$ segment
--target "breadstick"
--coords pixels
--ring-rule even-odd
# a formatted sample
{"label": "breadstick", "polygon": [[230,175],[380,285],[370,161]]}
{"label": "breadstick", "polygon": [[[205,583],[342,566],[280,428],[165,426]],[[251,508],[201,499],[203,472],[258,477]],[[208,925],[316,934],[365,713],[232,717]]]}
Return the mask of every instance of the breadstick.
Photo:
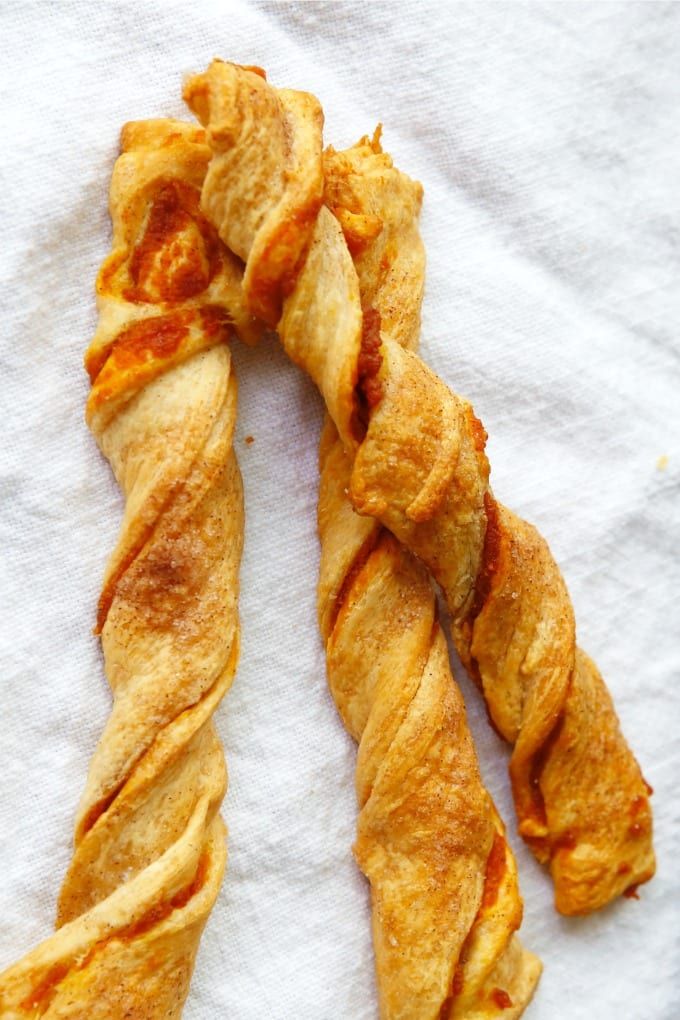
{"label": "breadstick", "polygon": [[[520,831],[538,859],[549,864],[555,884],[555,907],[564,914],[588,913],[647,880],[655,873],[649,789],[623,736],[606,687],[594,664],[576,647],[573,611],[564,582],[544,540],[535,530],[496,502],[489,486],[489,465],[484,450],[486,433],[467,402],[456,396],[414,353],[403,348],[371,309],[362,310],[359,280],[349,249],[353,227],[320,203],[321,115],[313,96],[273,88],[257,73],[215,60],[205,74],[191,78],[184,96],[207,130],[213,157],[202,192],[202,207],[228,247],[246,262],[244,290],[248,307],[278,329],[285,351],[316,381],[352,465],[349,493],[356,510],[379,520],[427,566],[446,594],[459,653],[483,692],[492,724],[513,746],[510,772]],[[245,206],[248,211],[236,230],[223,209]]]}
{"label": "breadstick", "polygon": [[236,384],[227,343],[236,327],[247,340],[256,326],[239,299],[241,270],[199,211],[199,193],[210,155],[202,132],[178,121],[149,121],[126,125],[111,185],[113,248],[96,281],[100,323],[85,360],[92,382],[86,418],[127,499],[118,542],[107,567],[98,616],[106,674],[113,692],[113,709],[93,757],[76,824],[74,855],[58,901],[58,931],[0,976],[0,1015],[4,1018],[76,1018],[80,1020],[178,1018],[186,997],[201,932],[218,892],[226,859],[225,829],[218,812],[227,785],[224,757],[211,717],[232,681],[238,654],[238,576],[243,530],[242,488],[232,443],[236,411]]}
{"label": "breadstick", "polygon": [[[383,1017],[403,1020],[430,1017],[521,1016],[540,975],[539,961],[522,947],[514,934],[522,914],[514,859],[497,813],[481,781],[462,699],[451,673],[446,643],[438,624],[435,595],[423,566],[376,521],[356,516],[346,495],[352,465],[334,426],[327,420],[322,439],[319,529],[322,547],[319,599],[320,624],[326,647],[329,685],[346,727],[359,743],[356,783],[360,809],[355,857],[371,883],[377,983]],[[325,157],[325,201],[336,209],[351,233],[362,299],[381,311],[399,342],[407,347],[417,346],[424,275],[424,252],[417,225],[423,189],[394,168],[376,136],[340,153],[329,150]],[[387,273],[379,268],[388,248],[394,253]]]}

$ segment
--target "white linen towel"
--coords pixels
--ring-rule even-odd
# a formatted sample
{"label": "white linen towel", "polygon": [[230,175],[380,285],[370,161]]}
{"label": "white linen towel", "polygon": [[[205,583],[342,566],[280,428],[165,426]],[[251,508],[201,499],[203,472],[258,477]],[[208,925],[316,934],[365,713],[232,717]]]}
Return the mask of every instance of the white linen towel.
{"label": "white linen towel", "polygon": [[[678,1015],[678,779],[680,580],[680,265],[679,186],[680,6],[676,4],[197,3],[5,3],[0,11],[3,145],[0,151],[2,436],[0,455],[2,566],[0,765],[0,969],[52,931],[56,893],[70,856],[72,822],[90,756],[108,713],[109,695],[91,628],[103,567],[116,536],[122,499],[82,420],[88,383],[80,361],[95,324],[93,280],[109,245],[107,191],[122,122],[149,116],[187,116],[180,99],[182,74],[204,68],[213,55],[264,66],[276,84],[314,91],[326,109],[326,141],[342,147],[383,121],[385,145],[400,167],[425,184],[423,231],[429,258],[422,355],[458,391],[469,397],[487,427],[494,488],[499,498],[542,529],[564,572],[576,607],[579,641],[596,659],[613,693],[625,731],[653,787],[659,873],[637,901],[623,900],[588,920],[563,920],[553,912],[550,880],[517,838],[506,773],[507,751],[488,728],[479,698],[458,667],[485,778],[511,830],[525,903],[524,941],[546,964],[529,1020],[671,1020]],[[274,346],[236,352],[240,382],[238,450],[245,482],[247,517],[242,582],[242,655],[236,681],[217,718],[231,775],[224,813],[230,829],[228,874],[202,942],[185,1016],[189,1020],[374,1020],[376,1011],[367,888],[350,855],[356,812],[353,784],[355,752],[329,697],[315,617],[317,448],[322,406],[314,390]]]}

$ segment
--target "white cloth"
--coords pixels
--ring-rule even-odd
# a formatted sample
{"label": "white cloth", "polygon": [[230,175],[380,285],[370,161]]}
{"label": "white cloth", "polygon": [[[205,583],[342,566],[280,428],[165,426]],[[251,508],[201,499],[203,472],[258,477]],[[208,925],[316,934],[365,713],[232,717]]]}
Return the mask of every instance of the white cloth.
{"label": "white cloth", "polygon": [[[73,818],[89,759],[110,707],[97,641],[90,632],[105,559],[115,541],[121,497],[82,420],[88,383],[80,361],[95,324],[93,281],[110,242],[106,195],[122,122],[147,116],[186,115],[180,96],[182,74],[204,68],[213,54],[266,68],[273,83],[315,91],[326,110],[326,141],[347,145],[382,121],[386,148],[426,189],[422,227],[429,257],[422,355],[456,390],[470,397],[487,427],[497,496],[541,528],[564,572],[575,604],[580,642],[597,660],[613,692],[625,731],[653,787],[659,873],[637,901],[623,900],[592,918],[566,921],[553,912],[550,880],[517,838],[506,772],[507,751],[488,728],[480,700],[458,667],[485,778],[507,822],[519,861],[525,908],[523,939],[546,963],[530,1020],[672,1020],[678,1009],[677,785],[679,749],[680,237],[678,225],[680,6],[674,4],[502,5],[386,4],[4,3],[0,17],[3,143],[0,151],[2,435],[0,446],[2,585],[0,760],[0,968],[50,933],[57,890],[69,858]],[[186,1020],[372,1020],[376,1014],[367,888],[353,861],[355,750],[329,699],[315,617],[317,445],[322,406],[313,388],[274,346],[235,353],[241,382],[237,448],[245,481],[247,516],[242,582],[242,654],[236,682],[217,716],[231,775],[224,811],[230,829],[228,874],[204,936],[185,1014]]]}

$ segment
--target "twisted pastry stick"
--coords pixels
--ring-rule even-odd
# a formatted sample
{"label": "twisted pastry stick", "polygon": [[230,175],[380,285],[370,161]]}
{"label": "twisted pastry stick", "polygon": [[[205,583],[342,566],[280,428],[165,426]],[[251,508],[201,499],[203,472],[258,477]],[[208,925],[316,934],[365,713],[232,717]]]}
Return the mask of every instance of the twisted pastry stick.
{"label": "twisted pastry stick", "polygon": [[[351,466],[334,426],[328,420],[322,437],[319,526],[322,548],[319,606],[321,629],[326,644],[329,685],[347,728],[359,743],[357,787],[360,809],[355,857],[371,883],[376,964],[382,1017],[394,1019],[521,1016],[538,979],[541,964],[512,935],[522,919],[515,863],[492,803],[481,782],[461,697],[451,675],[445,641],[437,623],[435,596],[423,567],[377,523],[354,514],[345,494]],[[326,199],[344,198],[343,214],[361,269],[361,291],[389,317],[403,344],[417,343],[424,264],[422,245],[417,228],[422,189],[394,169],[377,144],[364,141],[346,154],[328,154]],[[274,248],[290,274],[301,250],[281,245],[276,216],[263,218],[261,248]],[[305,209],[318,210],[325,175],[315,173],[313,185],[289,175]],[[259,194],[253,193],[242,201],[222,204],[241,229]],[[265,124],[271,90],[254,89],[252,125]],[[282,101],[304,109],[308,98],[285,93]],[[386,273],[379,268],[389,248],[397,250]],[[233,173],[241,174],[243,158],[235,151]],[[293,160],[305,149],[304,138],[293,150]],[[251,143],[261,152],[265,137],[256,137]],[[318,122],[321,112],[309,107],[311,120]],[[259,300],[267,289],[255,286]],[[348,206],[367,206],[354,214]]]}
{"label": "twisted pastry stick", "polygon": [[225,829],[218,812],[226,786],[224,758],[211,718],[233,678],[238,652],[237,591],[243,527],[242,488],[232,443],[236,411],[236,385],[227,344],[234,323],[247,340],[255,327],[239,300],[241,270],[198,210],[199,192],[210,155],[201,131],[176,121],[151,121],[126,125],[112,181],[113,250],[102,266],[97,283],[99,325],[85,361],[92,380],[86,418],[127,499],[118,543],[109,561],[98,615],[106,672],[115,698],[112,711],[92,761],[76,824],[74,855],[59,900],[58,931],[0,977],[0,1016],[11,1018],[177,1018],[181,1014],[202,929],[219,890],[226,858]]}
{"label": "twisted pastry stick", "polygon": [[[549,863],[555,886],[556,909],[566,914],[588,913],[650,878],[654,873],[649,789],[622,735],[607,689],[594,664],[576,647],[573,612],[564,582],[544,540],[534,529],[496,502],[488,484],[489,466],[484,451],[486,433],[467,402],[454,395],[418,358],[380,327],[374,313],[362,314],[359,280],[347,245],[353,243],[352,222],[322,206],[312,223],[309,211],[320,204],[321,117],[314,97],[272,88],[257,74],[215,61],[206,73],[189,80],[184,97],[208,131],[213,157],[202,193],[202,207],[226,244],[246,262],[244,286],[247,305],[277,328],[286,351],[317,383],[352,465],[350,495],[356,510],[376,518],[425,563],[446,594],[460,655],[483,691],[492,724],[514,746],[510,772],[520,831],[540,861]],[[237,230],[223,209],[246,208]],[[394,253],[385,252],[385,273]]]}
{"label": "twisted pastry stick", "polygon": [[[360,810],[355,856],[371,884],[376,965],[382,1016],[391,1020],[521,1016],[540,975],[539,960],[522,948],[514,934],[522,915],[514,858],[491,800],[482,784],[462,699],[451,673],[445,639],[437,623],[436,598],[424,568],[374,520],[356,516],[346,495],[352,466],[335,427],[327,418],[320,451],[319,530],[322,548],[319,593],[320,628],[326,645],[328,682],[344,723],[359,744],[356,781]],[[325,163],[326,202],[343,200],[343,215],[357,258],[361,296],[381,311],[398,341],[408,347],[417,345],[424,272],[424,254],[417,224],[423,189],[396,170],[375,137],[343,153],[328,152]],[[395,251],[386,274],[378,269],[389,248]]]}

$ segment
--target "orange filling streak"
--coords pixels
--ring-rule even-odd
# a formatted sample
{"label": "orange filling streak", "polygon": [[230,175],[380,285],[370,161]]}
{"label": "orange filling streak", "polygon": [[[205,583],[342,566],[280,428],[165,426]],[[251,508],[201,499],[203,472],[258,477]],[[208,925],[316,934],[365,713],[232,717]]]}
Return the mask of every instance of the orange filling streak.
{"label": "orange filling streak", "polygon": [[61,963],[54,965],[40,982],[18,1006],[26,1012],[40,1009],[42,1014],[48,1008],[57,991],[59,985],[67,976],[71,970],[82,970],[89,964],[96,952],[111,940],[128,941],[146,933],[178,909],[182,909],[204,886],[207,878],[209,865],[209,854],[205,851],[199,862],[195,876],[189,885],[166,903],[156,906],[137,922],[108,938],[95,943],[82,961],[76,965]]}
{"label": "orange filling streak", "polygon": [[487,859],[484,887],[479,909],[469,932],[462,946],[453,976],[449,994],[440,1009],[439,1020],[447,1020],[453,1003],[463,990],[464,984],[464,970],[467,960],[471,941],[476,927],[479,923],[483,915],[493,907],[497,900],[506,869],[506,841],[500,833],[496,832],[489,855]]}
{"label": "orange filling streak", "polygon": [[120,940],[130,941],[138,936],[146,933],[168,917],[176,910],[184,908],[189,902],[204,886],[208,875],[209,855],[206,851],[201,857],[193,880],[186,888],[178,893],[168,902],[156,906],[137,922],[116,936]]}
{"label": "orange filling streak", "polygon": [[[173,180],[162,183],[153,200],[142,238],[135,246],[129,265],[129,276],[132,285],[123,289],[123,296],[129,301],[178,303],[194,297],[204,291],[219,269],[221,262],[220,245],[216,231],[200,213],[200,196],[196,189],[182,182]],[[191,247],[181,242],[180,236],[193,222],[200,232],[203,252],[197,246]],[[207,262],[206,270],[202,254]]]}
{"label": "orange filling streak", "polygon": [[93,806],[85,817],[82,823],[82,839],[96,823],[101,816],[106,813],[122,789],[125,784],[126,780],[122,780],[115,788],[115,789]]}
{"label": "orange filling streak", "polygon": [[506,841],[500,833],[496,832],[490,853],[487,862],[484,888],[480,911],[489,911],[497,901],[500,887],[506,871]]}
{"label": "orange filling streak", "polygon": [[357,383],[357,389],[364,399],[367,408],[371,409],[378,405],[382,397],[382,383],[377,377],[379,371],[382,364],[380,327],[381,323],[380,313],[376,309],[368,307],[363,310],[362,336],[357,365],[358,378]]}
{"label": "orange filling streak", "polygon": [[56,986],[61,982],[68,973],[70,968],[67,964],[56,964],[47,973],[44,978],[19,1005],[20,1009],[27,1012],[38,1009],[45,1010],[49,1004],[56,990]]}
{"label": "orange filling streak", "polygon": [[[306,206],[294,211],[288,220],[280,224],[261,255],[257,273],[253,275],[247,298],[251,312],[259,317],[274,330],[280,318],[283,302],[294,290],[299,275],[306,261],[312,229],[321,205],[321,199],[314,197]],[[300,233],[305,237],[305,243],[299,251]]]}
{"label": "orange filling streak", "polygon": [[193,312],[188,311],[139,320],[122,331],[116,338],[110,347],[98,353],[96,359],[88,359],[86,366],[93,385],[107,362],[111,361],[110,370],[124,368],[150,357],[167,357],[173,354],[187,335]]}
{"label": "orange filling streak", "polygon": [[[480,613],[489,596],[494,577],[498,569],[501,547],[502,533],[497,504],[494,497],[487,491],[484,496],[484,508],[486,519],[486,527],[480,568],[475,582],[474,597],[468,620],[472,622]],[[473,433],[477,443],[482,435],[474,431],[473,425]],[[485,437],[482,425],[475,419]]]}
{"label": "orange filling streak", "polygon": [[[543,745],[534,756],[530,769],[529,782],[535,816],[543,825],[547,825],[547,820],[543,795],[540,788],[541,777],[551,754],[555,743],[560,736],[564,723],[564,716],[561,712],[553,728],[550,732]],[[568,838],[568,842],[574,844],[570,848],[576,847],[577,837],[575,833],[569,831],[556,839],[555,844],[559,844],[560,838]],[[541,839],[534,841],[528,838],[527,842],[544,845]]]}
{"label": "orange filling streak", "polygon": [[559,850],[562,849],[569,851],[573,850],[577,845],[577,835],[571,830],[567,830],[553,841],[551,849],[553,854]]}
{"label": "orange filling streak", "polygon": [[378,528],[371,533],[359,549],[344,578],[341,586],[336,595],[330,622],[330,633],[334,630],[340,613],[349,598],[352,589],[359,575],[365,566],[373,552],[377,547],[380,539],[384,533],[383,529]]}
{"label": "orange filling streak", "polygon": [[217,306],[208,306],[200,310],[192,309],[139,320],[121,332],[109,348],[86,360],[86,364],[94,380],[88,406],[92,408],[102,406],[136,381],[146,384],[165,370],[165,363],[174,357],[189,338],[192,328],[201,334],[201,342],[192,346],[192,351],[199,347],[204,349],[231,339],[231,328],[227,313]]}
{"label": "orange filling streak", "polygon": [[491,994],[491,999],[497,1007],[504,1010],[513,1006],[513,1002],[511,998],[505,990],[496,987]]}
{"label": "orange filling streak", "polygon": [[375,309],[367,307],[362,310],[362,336],[357,361],[357,374],[355,386],[355,408],[352,415],[351,428],[356,439],[361,442],[366,435],[371,410],[379,404],[383,395],[383,387],[378,375],[382,362],[380,329],[381,325],[380,313]]}
{"label": "orange filling streak", "polygon": [[476,416],[471,407],[467,407],[467,418],[470,431],[476,451],[480,454],[484,453],[488,435],[481,421]]}

